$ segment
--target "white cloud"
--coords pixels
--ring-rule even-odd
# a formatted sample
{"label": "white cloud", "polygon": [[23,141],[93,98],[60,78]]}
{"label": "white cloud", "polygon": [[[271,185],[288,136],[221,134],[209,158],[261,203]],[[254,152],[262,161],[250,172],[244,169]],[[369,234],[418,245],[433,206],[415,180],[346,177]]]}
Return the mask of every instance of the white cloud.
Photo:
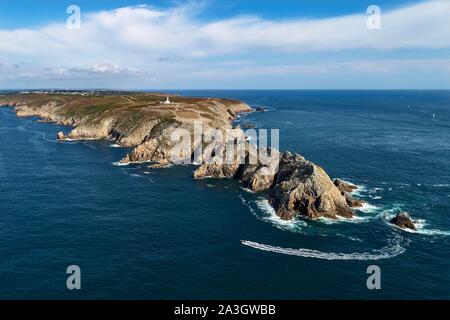
{"label": "white cloud", "polygon": [[23,72],[16,76],[11,76],[10,79],[17,79],[28,80],[32,79],[55,80],[92,79],[121,78],[121,79],[128,78],[140,78],[148,75],[147,73],[131,68],[123,68],[116,64],[95,64],[89,68],[73,68],[67,69],[61,68],[55,69],[44,67],[41,72]]}
{"label": "white cloud", "polygon": [[29,54],[44,57],[49,53],[51,57],[65,53],[80,55],[106,50],[102,54],[114,56],[123,54],[124,49],[136,50],[141,49],[141,53],[158,52],[168,52],[179,55],[190,56],[200,52],[207,55],[235,53],[258,48],[282,51],[340,50],[360,48],[377,49],[416,48],[450,48],[450,2],[446,0],[434,0],[387,12],[382,12],[382,30],[367,30],[366,25],[367,15],[363,12],[359,15],[353,15],[315,20],[297,19],[273,21],[254,17],[238,17],[211,22],[199,22],[183,7],[165,10],[159,10],[144,6],[136,7],[127,7],[114,10],[88,14],[83,17],[81,30],[68,30],[65,24],[53,24],[36,30],[22,29],[7,31],[0,31],[0,52]]}
{"label": "white cloud", "polygon": [[[0,60],[6,62],[12,57],[27,61],[28,74],[39,73],[35,78],[44,77],[81,78],[90,76],[95,77],[119,75],[134,77],[170,71],[172,77],[195,68],[203,63],[204,58],[220,61],[242,54],[251,55],[253,60],[257,60],[269,53],[277,55],[298,53],[333,52],[349,50],[371,50],[382,53],[394,49],[450,49],[450,0],[431,0],[390,11],[382,11],[382,30],[368,30],[365,23],[368,17],[365,13],[321,19],[297,19],[269,20],[254,16],[242,16],[212,21],[202,21],[195,13],[203,8],[190,4],[162,10],[147,6],[127,7],[114,10],[97,12],[82,15],[81,30],[68,30],[65,23],[52,24],[35,29],[0,30]],[[273,72],[328,72],[342,67],[337,65],[305,66],[276,65],[265,67],[246,67],[239,64],[242,73]],[[355,68],[379,71],[382,65],[368,61]],[[43,70],[44,66],[55,70],[64,68],[58,72]],[[161,57],[168,61],[160,64]]]}
{"label": "white cloud", "polygon": [[20,73],[19,76],[19,78],[26,79],[35,79],[39,76],[38,75],[37,73]]}
{"label": "white cloud", "polygon": [[246,64],[236,63],[238,64],[228,63],[225,67],[213,68],[193,72],[187,75],[192,76],[206,78],[213,78],[218,76],[232,78],[244,76],[259,76],[282,75],[294,74],[315,75],[330,75],[344,72],[348,74],[353,73],[388,75],[394,73],[407,71],[432,72],[441,71],[450,72],[450,59],[438,59],[434,60],[426,59],[410,59],[406,60],[381,60],[375,61],[363,60],[329,63],[301,64],[255,65],[251,63]]}

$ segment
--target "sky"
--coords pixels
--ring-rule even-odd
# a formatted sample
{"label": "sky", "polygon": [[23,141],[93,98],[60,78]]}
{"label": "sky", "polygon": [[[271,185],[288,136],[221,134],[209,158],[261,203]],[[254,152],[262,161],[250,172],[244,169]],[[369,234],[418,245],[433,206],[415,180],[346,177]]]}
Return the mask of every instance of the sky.
{"label": "sky", "polygon": [[[145,90],[158,89],[450,89],[450,0],[226,0],[155,1],[113,0],[103,1],[67,0],[2,0],[0,4],[0,89],[72,88],[141,89]],[[73,4],[81,10],[79,16]]]}

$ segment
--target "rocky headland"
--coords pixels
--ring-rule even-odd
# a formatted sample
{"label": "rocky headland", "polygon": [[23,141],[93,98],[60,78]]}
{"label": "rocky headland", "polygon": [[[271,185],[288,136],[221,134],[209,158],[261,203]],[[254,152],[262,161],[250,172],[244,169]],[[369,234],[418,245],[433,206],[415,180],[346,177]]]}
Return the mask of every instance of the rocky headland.
{"label": "rocky headland", "polygon": [[[233,178],[239,180],[245,188],[255,192],[265,192],[270,203],[280,218],[288,220],[303,216],[313,219],[323,217],[333,219],[338,217],[351,218],[355,215],[352,208],[361,206],[363,202],[350,195],[357,187],[339,180],[332,181],[323,168],[307,160],[299,154],[284,152],[269,148],[258,148],[246,139],[244,131],[239,127],[233,128],[233,120],[241,113],[253,111],[248,105],[240,101],[225,99],[184,97],[155,93],[111,93],[82,95],[45,93],[26,93],[0,96],[0,105],[13,107],[18,117],[38,117],[43,120],[73,127],[69,134],[58,133],[57,140],[93,140],[108,139],[119,145],[133,148],[120,162],[124,164],[145,162],[155,169],[175,164],[172,154],[177,141],[172,138],[178,129],[183,129],[191,135],[191,150],[203,149],[209,151],[208,143],[202,138],[196,138],[194,123],[201,122],[203,126],[223,132],[232,132],[232,142],[238,147],[239,141],[245,150],[243,160],[236,157],[225,163],[213,160],[205,163],[202,158],[195,157],[192,151],[181,150],[180,158],[189,158],[195,163],[201,163],[192,174],[195,179],[214,178]],[[219,149],[225,158],[225,146],[211,149],[214,154]]]}

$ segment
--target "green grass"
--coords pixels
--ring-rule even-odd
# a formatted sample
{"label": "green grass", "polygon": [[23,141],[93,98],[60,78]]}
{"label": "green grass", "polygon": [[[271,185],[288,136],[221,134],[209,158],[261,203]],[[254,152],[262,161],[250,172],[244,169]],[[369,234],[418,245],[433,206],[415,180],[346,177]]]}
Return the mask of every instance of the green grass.
{"label": "green grass", "polygon": [[163,120],[153,127],[149,135],[150,140],[151,139],[159,136],[169,127],[173,125],[180,124],[180,122],[172,118],[164,118]]}

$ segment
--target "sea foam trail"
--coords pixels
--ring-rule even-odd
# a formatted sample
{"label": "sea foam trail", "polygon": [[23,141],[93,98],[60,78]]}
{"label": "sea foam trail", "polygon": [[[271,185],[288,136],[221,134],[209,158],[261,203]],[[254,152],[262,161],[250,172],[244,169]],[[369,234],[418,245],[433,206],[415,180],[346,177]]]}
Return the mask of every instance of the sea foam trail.
{"label": "sea foam trail", "polygon": [[265,251],[288,255],[327,260],[353,260],[364,261],[386,259],[395,257],[405,252],[407,250],[400,245],[401,238],[396,238],[396,241],[394,241],[387,246],[380,249],[369,252],[357,253],[345,253],[323,252],[317,250],[302,248],[297,249],[280,247],[249,241],[240,241],[243,245],[260,250]]}

